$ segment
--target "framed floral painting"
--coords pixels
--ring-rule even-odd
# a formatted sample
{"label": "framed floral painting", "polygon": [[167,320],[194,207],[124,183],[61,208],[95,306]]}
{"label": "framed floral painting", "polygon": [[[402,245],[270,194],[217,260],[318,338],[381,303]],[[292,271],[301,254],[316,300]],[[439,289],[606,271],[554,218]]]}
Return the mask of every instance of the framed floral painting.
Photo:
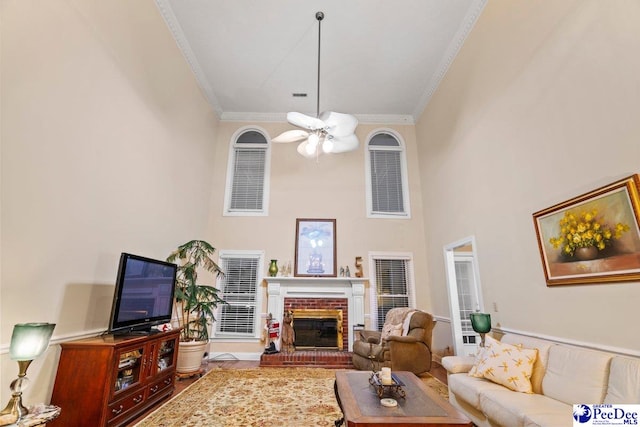
{"label": "framed floral painting", "polygon": [[560,285],[631,281],[640,281],[640,199],[639,195],[640,175],[633,175],[533,214],[534,223],[547,286]]}
{"label": "framed floral painting", "polygon": [[295,252],[294,269],[294,276],[299,277],[336,277],[336,219],[296,219],[296,226]]}

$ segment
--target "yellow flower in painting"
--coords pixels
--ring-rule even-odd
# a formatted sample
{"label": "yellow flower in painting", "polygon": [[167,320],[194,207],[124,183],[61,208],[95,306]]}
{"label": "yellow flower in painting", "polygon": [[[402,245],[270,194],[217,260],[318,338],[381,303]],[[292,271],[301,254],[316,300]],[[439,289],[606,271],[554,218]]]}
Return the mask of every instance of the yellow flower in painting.
{"label": "yellow flower in painting", "polygon": [[556,249],[560,248],[562,253],[570,257],[574,255],[576,249],[584,247],[595,247],[601,251],[611,244],[611,239],[620,239],[624,233],[629,230],[629,226],[622,223],[618,223],[612,228],[606,225],[603,218],[598,218],[598,211],[594,209],[593,210],[580,212],[566,211],[563,217],[558,221],[560,233],[557,237],[551,237],[548,242]]}
{"label": "yellow flower in painting", "polygon": [[619,239],[623,233],[629,230],[629,226],[625,224],[617,223],[619,224],[616,224],[614,237],[617,239]]}

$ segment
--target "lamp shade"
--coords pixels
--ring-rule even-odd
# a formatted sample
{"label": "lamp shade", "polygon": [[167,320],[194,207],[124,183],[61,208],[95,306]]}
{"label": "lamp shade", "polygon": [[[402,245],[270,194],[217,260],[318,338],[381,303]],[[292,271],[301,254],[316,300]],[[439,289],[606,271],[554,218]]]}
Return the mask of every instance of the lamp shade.
{"label": "lamp shade", "polygon": [[478,333],[486,333],[490,332],[491,328],[491,321],[490,314],[484,313],[475,312],[470,314],[470,319],[472,326],[473,330]]}
{"label": "lamp shade", "polygon": [[12,360],[22,361],[27,360],[33,360],[42,354],[47,348],[54,329],[56,325],[49,323],[24,323],[14,325],[9,353]]}

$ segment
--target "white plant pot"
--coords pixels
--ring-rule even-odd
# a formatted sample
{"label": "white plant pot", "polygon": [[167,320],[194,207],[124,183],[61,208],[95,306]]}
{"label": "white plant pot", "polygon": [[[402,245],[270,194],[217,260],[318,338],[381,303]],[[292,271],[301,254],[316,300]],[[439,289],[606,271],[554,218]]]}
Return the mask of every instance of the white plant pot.
{"label": "white plant pot", "polygon": [[183,374],[189,374],[198,372],[200,370],[202,361],[208,342],[206,341],[195,341],[191,342],[180,342],[178,352],[176,368],[177,372]]}

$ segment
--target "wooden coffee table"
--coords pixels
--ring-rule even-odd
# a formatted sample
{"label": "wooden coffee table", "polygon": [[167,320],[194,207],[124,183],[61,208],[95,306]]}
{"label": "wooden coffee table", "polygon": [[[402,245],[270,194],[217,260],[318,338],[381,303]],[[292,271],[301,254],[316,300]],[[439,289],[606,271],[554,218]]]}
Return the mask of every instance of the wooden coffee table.
{"label": "wooden coffee table", "polygon": [[393,393],[385,397],[390,397],[398,401],[398,406],[389,408],[381,405],[380,400],[373,386],[368,383],[372,372],[362,371],[338,371],[336,375],[335,387],[336,397],[344,415],[344,421],[347,427],[381,426],[389,425],[395,427],[417,425],[437,427],[456,426],[472,426],[472,422],[435,391],[428,387],[413,373],[400,371],[394,373],[404,385],[402,387],[406,394],[404,399]]}

